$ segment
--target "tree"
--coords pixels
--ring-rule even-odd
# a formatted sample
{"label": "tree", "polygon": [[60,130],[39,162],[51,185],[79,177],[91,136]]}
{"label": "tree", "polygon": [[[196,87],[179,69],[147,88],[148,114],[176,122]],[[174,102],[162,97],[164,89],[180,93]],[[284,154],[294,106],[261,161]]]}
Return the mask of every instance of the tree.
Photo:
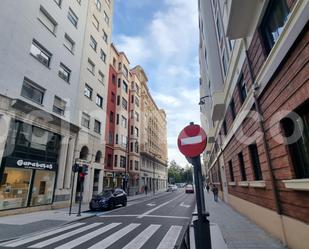
{"label": "tree", "polygon": [[192,175],[192,167],[188,165],[184,168],[177,164],[175,160],[172,160],[168,168],[168,174],[169,182],[173,184],[178,183],[192,183],[193,180]]}

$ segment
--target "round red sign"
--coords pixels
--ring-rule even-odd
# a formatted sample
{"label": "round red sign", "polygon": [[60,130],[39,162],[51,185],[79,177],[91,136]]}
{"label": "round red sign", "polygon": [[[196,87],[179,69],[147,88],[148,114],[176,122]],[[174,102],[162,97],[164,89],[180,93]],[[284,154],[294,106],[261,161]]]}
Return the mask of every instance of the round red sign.
{"label": "round red sign", "polygon": [[187,157],[191,158],[194,157],[198,156],[203,152],[206,147],[207,141],[207,137],[205,131],[199,125],[193,124],[189,124],[191,125],[186,126],[180,133],[178,137],[178,147],[181,153]]}

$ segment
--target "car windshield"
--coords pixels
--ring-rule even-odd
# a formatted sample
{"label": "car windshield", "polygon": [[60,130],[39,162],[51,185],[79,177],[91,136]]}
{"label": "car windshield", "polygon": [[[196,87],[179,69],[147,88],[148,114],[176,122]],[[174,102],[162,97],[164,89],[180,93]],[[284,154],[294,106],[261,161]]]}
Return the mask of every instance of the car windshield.
{"label": "car windshield", "polygon": [[106,190],[102,192],[98,195],[101,197],[110,197],[112,195],[113,191],[111,190]]}

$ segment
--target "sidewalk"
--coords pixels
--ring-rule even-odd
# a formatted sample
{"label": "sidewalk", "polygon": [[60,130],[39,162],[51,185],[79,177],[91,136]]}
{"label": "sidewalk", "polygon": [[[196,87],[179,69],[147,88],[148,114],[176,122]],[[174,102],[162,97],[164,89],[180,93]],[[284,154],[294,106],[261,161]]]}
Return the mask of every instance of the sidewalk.
{"label": "sidewalk", "polygon": [[278,241],[272,237],[259,227],[247,218],[236,211],[220,199],[216,204],[213,199],[213,194],[205,192],[206,209],[210,214],[209,218],[210,222],[218,224],[221,231],[224,239],[229,249],[262,249],[282,249],[286,248]]}
{"label": "sidewalk", "polygon": [[[75,221],[94,216],[98,214],[102,214],[105,212],[89,212],[89,205],[85,203],[81,206],[82,213],[80,217],[77,217],[78,206],[76,203],[72,208],[72,213],[73,214],[69,215],[69,208],[58,209],[52,210],[42,211],[16,215],[0,217],[0,241],[6,240],[11,238],[15,238],[25,234],[35,233],[35,232],[48,229],[66,224],[67,223]],[[154,196],[152,192],[147,195],[143,194],[132,196],[128,196],[128,204],[134,202],[134,201],[151,199],[158,195],[158,196],[164,194],[163,190],[155,193]]]}

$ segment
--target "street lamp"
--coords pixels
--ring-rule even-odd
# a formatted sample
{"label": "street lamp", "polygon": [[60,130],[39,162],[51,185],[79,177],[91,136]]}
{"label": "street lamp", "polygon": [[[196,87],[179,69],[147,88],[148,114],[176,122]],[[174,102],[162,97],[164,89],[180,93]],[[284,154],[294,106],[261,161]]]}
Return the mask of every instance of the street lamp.
{"label": "street lamp", "polygon": [[200,98],[200,103],[199,101],[198,105],[204,105],[205,104],[205,100],[204,99],[212,96],[208,95],[206,95]]}

